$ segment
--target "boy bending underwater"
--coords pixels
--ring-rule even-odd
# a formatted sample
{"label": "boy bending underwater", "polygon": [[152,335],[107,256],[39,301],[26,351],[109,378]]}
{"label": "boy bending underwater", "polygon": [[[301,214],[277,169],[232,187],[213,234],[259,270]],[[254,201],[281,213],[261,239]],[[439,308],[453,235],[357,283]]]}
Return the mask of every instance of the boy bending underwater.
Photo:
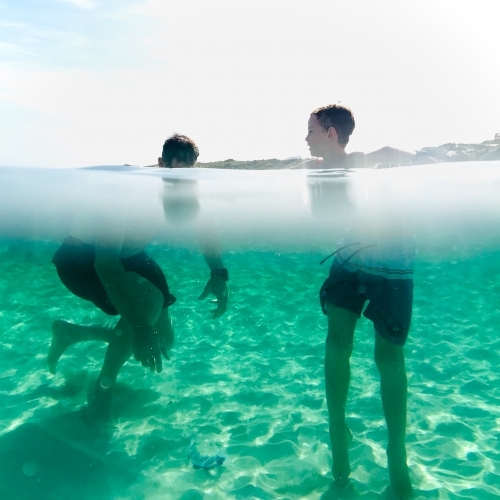
{"label": "boy bending underwater", "polygon": [[[69,346],[84,341],[102,341],[108,343],[103,365],[97,380],[88,397],[90,415],[97,417],[107,416],[112,393],[119,371],[131,354],[146,367],[153,371],[162,372],[162,355],[168,360],[168,350],[173,346],[174,336],[168,309],[176,300],[170,292],[166,278],[159,265],[143,251],[153,235],[142,225],[146,235],[127,234],[127,225],[111,225],[97,235],[96,226],[102,224],[101,217],[105,218],[107,214],[98,214],[99,220],[85,220],[87,213],[75,218],[71,233],[54,255],[53,262],[63,284],[75,295],[91,302],[108,315],[121,317],[114,327],[95,325],[79,325],[60,320],[54,322],[52,328],[53,337],[48,356],[49,370],[54,374],[60,357]],[[217,299],[217,308],[214,312],[214,318],[226,312],[228,297],[227,287],[228,273],[224,267],[215,234],[210,234],[201,243],[201,248],[211,273],[200,300],[213,293]],[[157,165],[164,168],[179,168],[194,167],[198,156],[198,149],[193,141],[185,136],[176,134],[166,140]]]}
{"label": "boy bending underwater", "polygon": [[[337,485],[343,487],[349,482],[351,471],[347,448],[352,436],[346,424],[345,411],[350,380],[350,361],[356,324],[362,312],[375,325],[375,361],[380,375],[381,399],[388,431],[387,455],[391,486],[397,498],[405,500],[414,497],[407,464],[405,442],[407,406],[407,380],[403,347],[407,339],[411,319],[413,295],[413,263],[415,252],[413,239],[408,227],[394,225],[384,219],[375,206],[373,212],[360,221],[353,220],[337,250],[329,275],[320,290],[321,308],[328,318],[325,363],[325,381],[333,462],[332,472]],[[346,154],[345,148],[356,124],[350,109],[340,105],[330,105],[314,110],[309,119],[307,141],[312,155],[324,159],[316,168],[351,168],[402,156],[402,152],[389,148],[367,155],[360,153]],[[387,219],[394,217],[389,210]],[[362,311],[367,301],[369,305]]]}

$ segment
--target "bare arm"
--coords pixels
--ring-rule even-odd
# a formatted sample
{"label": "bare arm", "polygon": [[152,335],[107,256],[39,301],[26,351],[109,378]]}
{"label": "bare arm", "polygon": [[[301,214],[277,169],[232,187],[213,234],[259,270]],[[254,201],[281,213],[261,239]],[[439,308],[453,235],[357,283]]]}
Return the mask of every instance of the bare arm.
{"label": "bare arm", "polygon": [[165,219],[170,223],[180,226],[188,225],[196,228],[200,248],[210,270],[210,277],[199,299],[203,300],[211,294],[215,295],[217,299],[217,308],[213,313],[214,319],[226,312],[228,297],[226,282],[228,278],[221,254],[215,217],[210,213],[201,213],[198,199],[196,182],[176,179],[164,179],[162,200]]}
{"label": "bare arm", "polygon": [[205,259],[210,270],[210,278],[198,300],[205,300],[211,293],[217,298],[217,307],[213,312],[214,319],[225,313],[227,309],[228,298],[228,294],[226,282],[229,278],[228,272],[224,265],[220,248],[217,225],[214,217],[205,217],[200,223],[198,228],[199,242],[200,249]]}

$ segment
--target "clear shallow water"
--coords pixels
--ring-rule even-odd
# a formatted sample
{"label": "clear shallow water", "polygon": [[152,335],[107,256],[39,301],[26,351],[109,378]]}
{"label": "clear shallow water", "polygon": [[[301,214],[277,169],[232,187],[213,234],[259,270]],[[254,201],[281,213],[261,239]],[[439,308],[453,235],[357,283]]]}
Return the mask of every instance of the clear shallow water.
{"label": "clear shallow water", "polygon": [[[230,309],[221,320],[209,320],[210,304],[197,301],[206,271],[199,253],[151,246],[150,252],[166,272],[178,302],[171,308],[176,330],[176,346],[161,375],[149,373],[133,361],[123,367],[113,407],[113,425],[108,434],[90,431],[75,412],[85,402],[86,388],[97,374],[104,355],[104,346],[90,342],[71,347],[61,359],[55,377],[45,367],[52,320],[59,318],[85,323],[104,323],[108,318],[83,301],[72,296],[57,280],[51,260],[56,244],[23,244],[4,241],[0,248],[2,350],[0,360],[2,490],[5,498],[125,499],[206,498],[336,498],[330,487],[328,436],[322,364],[326,322],[317,305],[317,288],[326,271],[318,265],[321,254],[230,253],[225,257],[232,272]],[[500,493],[499,403],[500,370],[499,252],[464,260],[458,257],[450,262],[417,262],[413,324],[406,352],[410,386],[408,440],[409,465],[420,498],[496,498]],[[384,421],[378,391],[377,373],[372,359],[373,333],[370,323],[362,318],[356,334],[348,417],[354,436],[351,452],[356,498],[378,498],[387,485]],[[192,468],[185,455],[192,438],[206,451],[221,450],[227,457],[225,465],[210,474]]]}
{"label": "clear shallow water", "polygon": [[[19,202],[17,212],[7,213],[2,205],[2,227],[6,236],[0,243],[0,330],[3,336],[0,357],[0,497],[11,499],[109,499],[338,498],[332,486],[322,363],[327,324],[317,301],[318,290],[329,269],[317,264],[335,246],[336,238],[317,230],[329,227],[328,217],[311,219],[309,192],[293,180],[281,194],[282,208],[265,219],[265,207],[281,178],[269,173],[267,186],[252,199],[242,195],[254,192],[266,177],[247,174],[247,183],[225,199],[213,195],[213,209],[218,216],[226,266],[230,269],[230,305],[225,316],[215,321],[210,319],[211,304],[197,301],[207,276],[207,268],[192,238],[173,231],[172,241],[149,246],[148,253],[160,263],[178,300],[171,310],[176,332],[176,345],[161,374],[152,374],[131,360],[122,369],[112,408],[112,426],[106,431],[89,428],[80,415],[88,387],[98,373],[106,350],[103,344],[89,342],[70,347],[60,361],[56,376],[49,374],[46,362],[52,320],[63,319],[83,324],[108,322],[110,318],[92,305],[71,295],[61,284],[50,261],[71,220],[72,193],[50,196],[42,183],[39,194],[53,201],[34,210]],[[418,498],[455,499],[488,499],[500,496],[500,369],[499,340],[500,253],[491,215],[495,215],[490,177],[485,174],[475,199],[460,183],[440,192],[438,182],[425,185],[425,199],[443,207],[431,217],[427,211],[415,221],[420,251],[415,268],[415,296],[412,326],[406,351],[409,386],[408,459]],[[355,437],[350,452],[353,471],[353,498],[383,498],[388,479],[384,447],[386,434],[378,388],[378,377],[372,357],[373,330],[370,322],[362,318],[356,331],[347,419]],[[227,458],[224,466],[210,473],[192,468],[186,453],[193,438],[202,452],[221,451]],[[292,200],[295,220],[288,220],[283,207]],[[206,189],[201,181],[202,200],[221,191]],[[12,224],[16,213],[22,215],[29,224]],[[292,239],[283,225],[302,232]],[[25,241],[12,239],[14,231],[23,233]],[[228,203],[236,212],[223,217]],[[467,197],[453,198],[459,188]],[[433,190],[443,195],[438,199],[429,194]],[[296,226],[301,216],[308,226]],[[405,185],[418,192],[415,182]],[[49,220],[46,211],[59,216]],[[236,232],[238,216],[242,230]]]}

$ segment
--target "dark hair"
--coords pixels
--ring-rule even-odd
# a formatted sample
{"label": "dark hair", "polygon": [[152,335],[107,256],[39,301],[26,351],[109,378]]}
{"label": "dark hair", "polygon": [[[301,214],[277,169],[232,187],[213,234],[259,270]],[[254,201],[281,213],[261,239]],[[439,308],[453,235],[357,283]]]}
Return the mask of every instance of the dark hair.
{"label": "dark hair", "polygon": [[311,114],[315,116],[324,129],[327,130],[332,126],[337,131],[339,144],[344,147],[346,146],[355,127],[355,122],[353,114],[349,108],[338,104],[332,104],[315,109]]}
{"label": "dark hair", "polygon": [[186,136],[175,133],[172,136],[167,138],[163,146],[162,158],[166,165],[170,166],[173,159],[186,164],[190,166],[194,166],[199,155],[199,150],[194,141]]}

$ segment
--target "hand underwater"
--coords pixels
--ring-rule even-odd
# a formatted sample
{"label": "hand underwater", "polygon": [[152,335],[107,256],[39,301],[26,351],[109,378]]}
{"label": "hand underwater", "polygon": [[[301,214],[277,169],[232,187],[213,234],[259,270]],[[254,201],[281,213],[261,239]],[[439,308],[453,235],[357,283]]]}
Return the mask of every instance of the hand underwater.
{"label": "hand underwater", "polygon": [[215,310],[211,311],[213,315],[213,320],[221,316],[225,313],[227,309],[228,297],[228,292],[226,282],[221,276],[212,276],[208,281],[202,293],[199,297],[199,300],[204,300],[211,294],[215,296],[217,300],[217,307]]}
{"label": "hand underwater", "polygon": [[160,336],[151,328],[136,328],[134,331],[133,342],[132,340],[133,353],[136,360],[141,362],[144,367],[148,367],[152,372],[157,371],[159,374],[162,370],[162,349]]}

